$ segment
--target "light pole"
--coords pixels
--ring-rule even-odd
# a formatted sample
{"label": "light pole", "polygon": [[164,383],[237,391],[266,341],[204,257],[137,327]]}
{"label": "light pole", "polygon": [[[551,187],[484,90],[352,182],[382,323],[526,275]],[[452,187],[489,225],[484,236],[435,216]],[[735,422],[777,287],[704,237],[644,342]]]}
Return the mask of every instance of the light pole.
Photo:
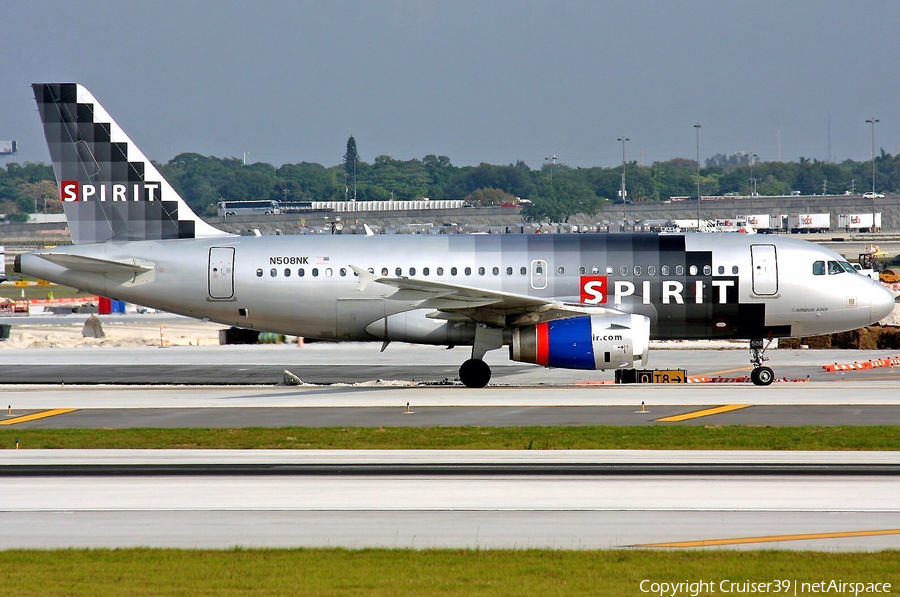
{"label": "light pole", "polygon": [[553,165],[556,163],[557,157],[555,154],[550,157],[545,157],[545,161],[549,162],[550,166],[550,174],[551,194],[553,190]]}
{"label": "light pole", "polygon": [[871,230],[875,231],[876,205],[875,192],[876,186],[876,177],[875,154],[875,124],[881,121],[878,119],[872,118],[865,121],[871,124],[872,132],[872,190],[873,212],[873,220]]}
{"label": "light pole", "polygon": [[699,147],[699,131],[702,126],[698,123],[694,125],[696,132],[697,164],[697,231],[700,232],[700,203],[701,199],[700,190],[700,170]]}
{"label": "light pole", "polygon": [[625,186],[625,169],[626,165],[625,156],[625,143],[631,139],[623,136],[617,139],[619,141],[623,143],[623,153],[622,172],[620,196],[623,207],[623,226],[627,225],[627,204]]}
{"label": "light pole", "polygon": [[750,154],[750,191],[751,197],[756,196],[756,181],[753,175],[753,168],[755,161],[759,156],[756,154]]}

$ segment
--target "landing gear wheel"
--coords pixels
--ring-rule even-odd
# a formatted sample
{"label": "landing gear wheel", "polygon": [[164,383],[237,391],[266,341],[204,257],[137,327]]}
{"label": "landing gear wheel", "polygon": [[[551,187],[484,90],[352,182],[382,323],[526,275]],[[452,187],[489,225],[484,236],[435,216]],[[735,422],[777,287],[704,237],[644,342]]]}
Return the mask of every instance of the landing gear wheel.
{"label": "landing gear wheel", "polygon": [[469,359],[462,364],[459,370],[459,378],[466,387],[471,388],[483,388],[488,384],[491,378],[491,369],[483,360],[477,359]]}
{"label": "landing gear wheel", "polygon": [[754,369],[751,374],[751,380],[755,386],[768,386],[774,381],[774,373],[772,369],[766,366],[762,366]]}

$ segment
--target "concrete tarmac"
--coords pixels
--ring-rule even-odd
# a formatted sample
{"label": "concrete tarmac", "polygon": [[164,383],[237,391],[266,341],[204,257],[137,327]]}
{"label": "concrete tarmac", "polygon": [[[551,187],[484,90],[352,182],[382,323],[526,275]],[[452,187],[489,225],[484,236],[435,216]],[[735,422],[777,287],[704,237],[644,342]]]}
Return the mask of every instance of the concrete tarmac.
{"label": "concrete tarmac", "polygon": [[[539,426],[730,425],[801,426],[865,426],[900,425],[900,407],[886,405],[760,405],[678,421],[661,420],[672,416],[698,413],[702,406],[655,406],[643,413],[634,406],[555,406],[505,407],[487,406],[428,407],[416,406],[410,414],[400,405],[393,407],[339,407],[151,408],[87,408],[68,413],[15,424],[15,428],[34,429],[184,428],[302,427],[435,427],[488,426],[492,427]],[[0,423],[12,417],[0,415]],[[15,411],[21,415],[31,411]]]}
{"label": "concrete tarmac", "polygon": [[[709,547],[743,549],[883,550],[900,548],[900,514],[896,500],[900,479],[895,475],[690,475],[528,475],[510,468],[507,474],[430,475],[210,474],[166,476],[131,474],[59,476],[0,475],[0,549],[68,547],[295,547],[516,548],[539,547],[574,549],[650,546],[693,547],[701,540]],[[511,467],[516,465],[602,463],[723,465],[736,464],[800,465],[805,462],[828,466],[874,463],[900,464],[896,452],[830,453],[675,451],[470,452],[418,451],[62,451],[12,451],[0,455],[0,467],[30,464],[63,468],[81,463],[97,466],[232,462],[246,464],[384,464],[457,462]]]}

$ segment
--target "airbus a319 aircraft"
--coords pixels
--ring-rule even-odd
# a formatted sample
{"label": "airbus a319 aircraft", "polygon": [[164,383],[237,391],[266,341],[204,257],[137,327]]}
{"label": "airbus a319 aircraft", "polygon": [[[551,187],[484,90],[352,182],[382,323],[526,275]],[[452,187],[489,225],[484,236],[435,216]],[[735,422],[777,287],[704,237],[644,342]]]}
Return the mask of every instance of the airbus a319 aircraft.
{"label": "airbus a319 aircraft", "polygon": [[484,387],[492,375],[484,353],[508,345],[511,360],[561,368],[601,370],[633,368],[647,363],[650,339],[750,339],[753,383],[768,386],[775,375],[764,363],[765,340],[850,330],[879,321],[891,312],[895,303],[890,291],[856,272],[840,255],[817,245],[793,239],[734,234],[429,235],[280,236],[242,237],[219,230],[199,219],[83,85],[33,84],[73,245],[27,253],[16,259],[16,272],[150,307],[239,327],[323,339],[472,346],[471,358],[461,365],[458,376],[467,387]]}

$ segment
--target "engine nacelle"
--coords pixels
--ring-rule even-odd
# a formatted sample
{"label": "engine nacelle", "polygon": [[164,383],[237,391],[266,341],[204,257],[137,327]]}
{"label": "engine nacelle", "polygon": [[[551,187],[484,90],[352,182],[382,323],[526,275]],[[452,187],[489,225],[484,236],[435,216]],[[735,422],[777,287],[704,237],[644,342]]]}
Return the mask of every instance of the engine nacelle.
{"label": "engine nacelle", "polygon": [[598,370],[628,368],[646,365],[649,350],[650,320],[645,316],[634,314],[615,315],[593,315],[553,321],[515,328],[512,333],[509,357],[513,360],[560,368]]}

